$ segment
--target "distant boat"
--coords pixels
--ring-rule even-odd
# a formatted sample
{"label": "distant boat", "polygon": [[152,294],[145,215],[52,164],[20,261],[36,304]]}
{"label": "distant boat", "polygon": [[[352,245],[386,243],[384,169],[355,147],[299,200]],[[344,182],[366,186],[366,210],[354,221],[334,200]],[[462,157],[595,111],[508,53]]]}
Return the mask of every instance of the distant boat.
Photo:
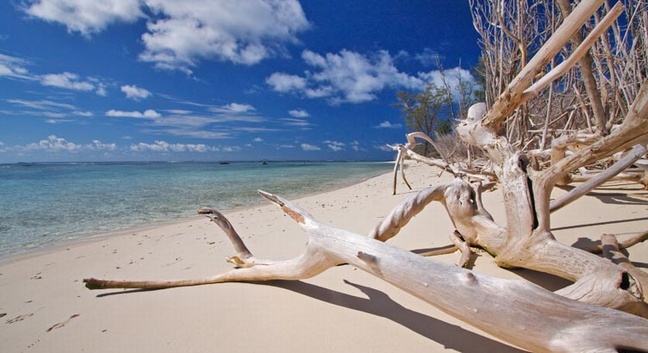
{"label": "distant boat", "polygon": [[263,160],[262,163],[262,165],[267,165],[270,163],[266,160]]}
{"label": "distant boat", "polygon": [[230,162],[222,161],[220,162],[219,163],[219,164],[224,165],[230,164]]}

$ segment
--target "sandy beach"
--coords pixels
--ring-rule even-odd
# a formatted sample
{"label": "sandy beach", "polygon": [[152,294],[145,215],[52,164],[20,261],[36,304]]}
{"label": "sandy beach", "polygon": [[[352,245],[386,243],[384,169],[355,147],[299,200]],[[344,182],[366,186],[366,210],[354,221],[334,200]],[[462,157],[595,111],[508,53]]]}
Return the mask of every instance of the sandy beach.
{"label": "sandy beach", "polygon": [[[87,290],[81,280],[87,277],[122,279],[173,279],[205,277],[230,270],[232,266],[224,260],[234,252],[224,234],[205,217],[196,218],[172,224],[156,225],[0,260],[0,345],[2,352],[302,352],[516,352],[520,351],[351,266],[339,266],[311,279],[295,282],[275,282],[264,284],[233,283],[153,291]],[[392,174],[385,174],[355,185],[327,193],[292,200],[324,223],[365,235],[404,198],[428,186],[450,180],[448,174],[437,178],[435,169],[410,162],[406,173],[415,190],[411,191],[399,180],[397,195],[391,196]],[[552,227],[557,238],[567,244],[594,242],[604,233],[616,234],[621,240],[648,229],[648,193],[630,183],[609,183],[552,215]],[[307,239],[302,230],[276,207],[269,205],[225,213],[254,253],[259,258],[286,259],[300,254]],[[429,206],[389,242],[409,250],[446,246],[453,226],[441,204]],[[568,284],[563,280],[523,270],[507,271],[497,267],[488,254],[481,254],[473,270],[504,278],[528,279],[553,290]],[[497,221],[504,225],[503,207],[500,192],[484,193],[484,203]],[[648,243],[630,248],[630,258],[639,268],[648,269]],[[434,261],[457,262],[459,253],[435,257]],[[554,197],[564,194],[566,190],[556,189]]]}

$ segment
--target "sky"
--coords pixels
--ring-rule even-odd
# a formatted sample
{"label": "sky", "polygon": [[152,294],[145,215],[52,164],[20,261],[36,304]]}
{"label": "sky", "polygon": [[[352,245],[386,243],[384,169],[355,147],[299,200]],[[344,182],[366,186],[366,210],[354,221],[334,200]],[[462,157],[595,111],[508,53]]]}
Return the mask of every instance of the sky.
{"label": "sky", "polygon": [[388,160],[395,156],[387,144],[403,143],[407,132],[401,111],[395,105],[397,91],[420,91],[430,82],[439,84],[442,71],[450,82],[458,76],[471,81],[470,68],[477,63],[479,48],[467,1],[445,0],[383,0],[361,1],[323,0],[106,0],[9,0],[0,2],[0,163],[29,162],[124,161],[354,160]]}

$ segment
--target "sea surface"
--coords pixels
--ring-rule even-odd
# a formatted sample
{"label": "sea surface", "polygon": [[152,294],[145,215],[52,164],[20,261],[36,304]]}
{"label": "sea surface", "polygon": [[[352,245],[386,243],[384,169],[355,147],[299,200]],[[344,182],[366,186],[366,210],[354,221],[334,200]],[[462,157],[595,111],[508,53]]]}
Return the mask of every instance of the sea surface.
{"label": "sea surface", "polygon": [[223,211],[266,203],[256,192],[260,189],[289,198],[327,191],[350,185],[389,171],[393,166],[388,162],[271,162],[265,165],[260,162],[233,162],[228,164],[188,162],[184,163],[66,163],[0,164],[0,258],[76,239],[120,231],[140,226],[185,219],[195,216],[198,208],[209,205]]}

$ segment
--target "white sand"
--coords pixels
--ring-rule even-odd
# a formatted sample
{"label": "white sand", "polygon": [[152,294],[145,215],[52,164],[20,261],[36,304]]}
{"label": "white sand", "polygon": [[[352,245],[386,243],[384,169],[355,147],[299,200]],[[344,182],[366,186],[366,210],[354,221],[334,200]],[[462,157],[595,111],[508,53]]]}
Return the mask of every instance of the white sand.
{"label": "white sand", "polygon": [[[0,265],[0,351],[5,352],[383,352],[514,352],[518,351],[365,273],[350,266],[339,266],[309,280],[268,284],[233,283],[143,292],[115,290],[88,291],[80,281],[86,277],[121,279],[171,279],[204,277],[232,269],[223,259],[233,253],[231,246],[219,229],[205,218],[197,217],[188,221],[142,229],[3,260]],[[602,233],[618,234],[620,240],[648,229],[648,194],[632,184],[609,184],[554,214],[552,225],[559,240],[571,245],[581,237],[597,240]],[[354,186],[293,201],[327,224],[365,234],[401,200],[412,193],[400,182],[398,195],[391,197],[391,175],[383,175]],[[253,253],[260,258],[285,259],[298,255],[304,247],[306,237],[298,226],[275,207],[271,205],[227,213],[228,218],[242,235]],[[442,206],[435,202],[402,230],[390,243],[409,249],[429,248],[449,244],[448,236],[453,228]],[[553,290],[567,282],[529,271],[507,271],[497,268],[488,255],[481,255],[476,262],[475,271],[508,278],[529,278]],[[407,174],[416,191],[449,178],[430,177],[435,170],[411,163]],[[484,202],[497,221],[504,223],[500,192],[484,194]],[[648,244],[641,244],[630,249],[630,259],[645,270],[648,265]],[[460,255],[451,253],[434,259],[454,264]]]}

